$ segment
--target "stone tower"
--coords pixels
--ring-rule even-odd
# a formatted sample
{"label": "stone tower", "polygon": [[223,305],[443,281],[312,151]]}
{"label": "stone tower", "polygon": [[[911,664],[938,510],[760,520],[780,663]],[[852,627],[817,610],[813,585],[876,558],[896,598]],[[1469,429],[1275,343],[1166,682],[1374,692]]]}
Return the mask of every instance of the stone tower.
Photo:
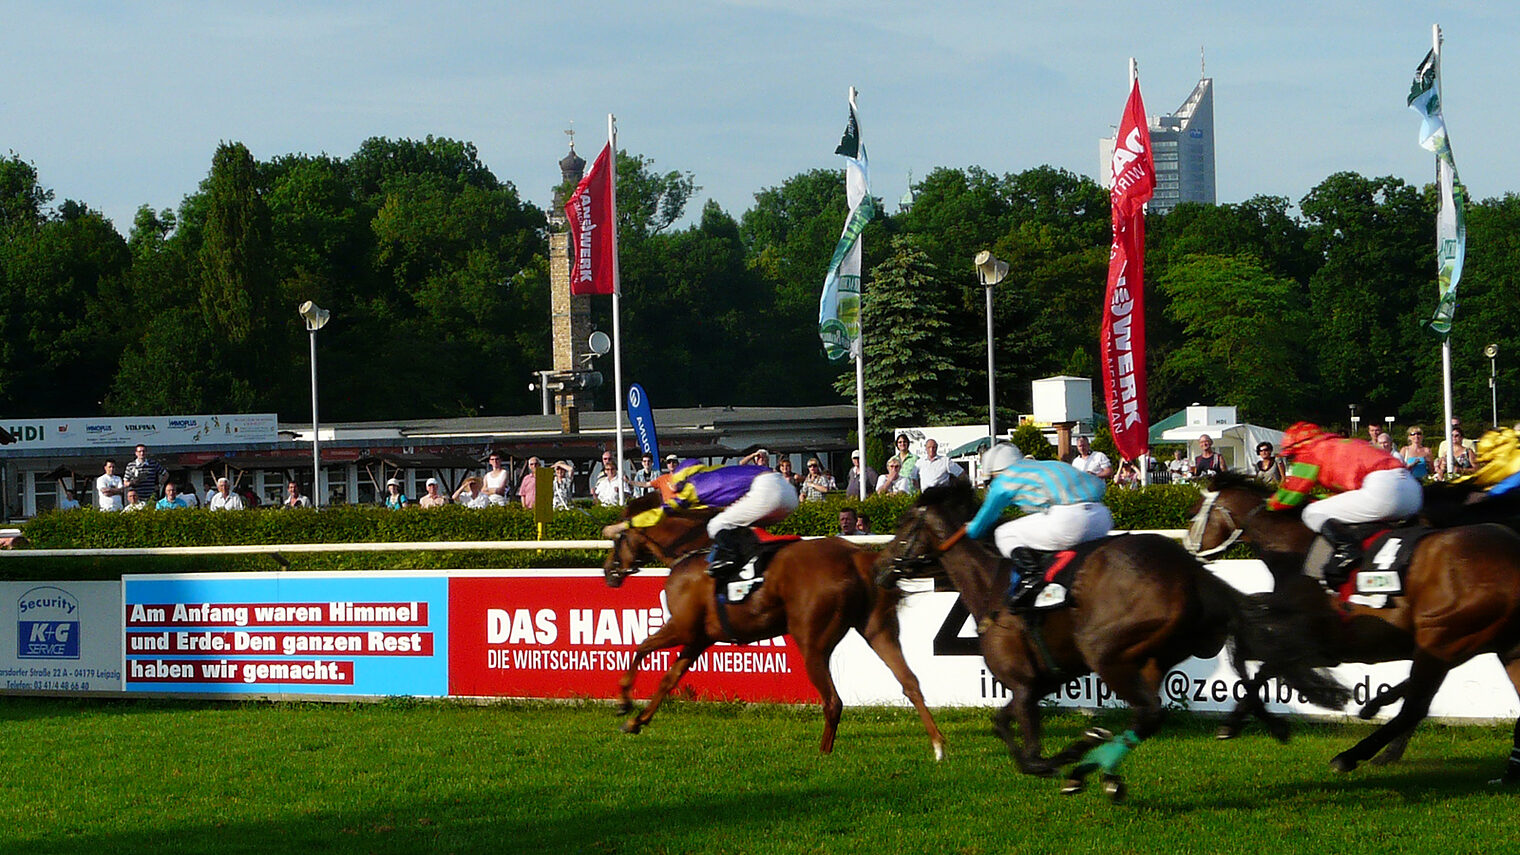
{"label": "stone tower", "polygon": [[[564,216],[565,194],[557,187],[548,213],[550,262],[551,316],[553,370],[557,373],[569,372],[582,368],[580,357],[587,352],[587,340],[591,332],[590,296],[573,296],[570,292],[571,261],[569,257],[569,238]],[[579,391],[554,397],[555,407],[567,431],[577,430],[574,412],[567,412],[567,405],[575,411],[588,410],[592,405],[592,392]],[[572,133],[569,154],[559,162],[562,175],[562,185],[574,186],[583,176],[587,162],[576,154]]]}

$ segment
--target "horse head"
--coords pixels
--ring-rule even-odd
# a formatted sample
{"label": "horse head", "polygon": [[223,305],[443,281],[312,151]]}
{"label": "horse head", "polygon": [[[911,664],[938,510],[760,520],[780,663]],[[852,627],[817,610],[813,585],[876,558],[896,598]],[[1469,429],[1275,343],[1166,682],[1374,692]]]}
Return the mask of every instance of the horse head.
{"label": "horse head", "polygon": [[614,543],[603,565],[604,579],[609,587],[618,588],[626,576],[638,573],[644,563],[653,559],[671,567],[690,551],[699,551],[711,544],[704,525],[716,512],[712,509],[693,511],[667,510],[656,523],[646,526],[634,526],[631,521],[639,515],[660,506],[662,500],[658,494],[650,494],[632,501],[625,507],[623,520],[603,528],[603,535]]}
{"label": "horse head", "polygon": [[1252,543],[1262,557],[1284,555],[1301,557],[1315,534],[1302,523],[1299,508],[1267,512],[1265,501],[1274,488],[1253,477],[1231,472],[1215,473],[1194,509],[1189,529],[1184,538],[1186,548],[1199,558],[1209,558],[1217,555],[1238,541]]}
{"label": "horse head", "polygon": [[974,514],[977,508],[975,493],[967,482],[955,481],[949,484],[927,489],[902,517],[894,534],[894,539],[877,562],[878,571],[877,582],[884,587],[890,587],[903,578],[917,578],[933,574],[939,565],[940,557],[959,538],[955,535]]}

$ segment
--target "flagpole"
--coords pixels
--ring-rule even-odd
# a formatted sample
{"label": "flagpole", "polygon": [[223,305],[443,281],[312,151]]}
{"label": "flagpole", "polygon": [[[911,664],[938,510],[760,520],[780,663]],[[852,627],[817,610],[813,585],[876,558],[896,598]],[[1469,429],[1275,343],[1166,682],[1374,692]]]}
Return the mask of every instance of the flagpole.
{"label": "flagpole", "polygon": [[[861,286],[858,314],[859,322],[859,331],[854,343],[855,349],[857,425],[857,449],[859,453],[858,498],[864,500],[867,494],[866,473],[867,460],[865,450],[865,409],[863,364],[864,358],[864,327],[863,323],[864,289]],[[848,90],[847,97],[853,115],[857,115],[856,121],[858,126],[858,116],[855,112],[858,91],[851,85]],[[863,234],[860,243],[861,253],[863,259]],[[865,191],[869,195],[869,186]],[[863,269],[861,280],[863,286]]]}
{"label": "flagpole", "polygon": [[[1455,450],[1452,446],[1452,428],[1453,406],[1450,330],[1442,338],[1442,370],[1444,421],[1443,431],[1447,449],[1446,460],[1447,478],[1453,477]],[[1432,24],[1433,51],[1435,58],[1435,84],[1437,93],[1441,91],[1441,45],[1442,39],[1439,24]],[[1438,187],[1442,186],[1440,174],[1440,153],[1436,154],[1436,182]]]}
{"label": "flagpole", "polygon": [[[1146,452],[1137,461],[1140,470],[1139,474],[1141,486],[1149,486],[1150,482],[1149,463],[1149,447],[1147,442]],[[1138,79],[1138,60],[1134,57],[1130,57],[1128,68],[1128,88],[1126,92],[1126,98],[1129,92],[1133,91]]]}
{"label": "flagpole", "polygon": [[615,116],[608,113],[608,143],[610,150],[609,175],[609,189],[611,216],[610,234],[613,278],[612,288],[614,377],[615,395],[615,427],[617,491],[620,504],[626,504],[627,498],[624,493],[623,388],[621,365],[620,303],[620,270],[617,244],[616,169],[617,148]]}

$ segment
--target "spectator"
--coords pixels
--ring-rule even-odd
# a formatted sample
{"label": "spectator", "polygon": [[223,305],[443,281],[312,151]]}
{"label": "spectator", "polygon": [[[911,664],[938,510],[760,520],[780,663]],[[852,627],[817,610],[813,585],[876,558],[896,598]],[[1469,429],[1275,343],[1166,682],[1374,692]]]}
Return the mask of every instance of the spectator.
{"label": "spectator", "polygon": [[213,480],[209,478],[203,479],[203,489],[204,499],[202,503],[208,507],[217,494],[217,489]]}
{"label": "spectator", "polygon": [[947,457],[938,455],[938,445],[935,439],[927,439],[925,445],[925,455],[917,460],[915,471],[920,490],[925,490],[931,487],[948,484],[954,479],[962,476],[965,472],[960,465]]}
{"label": "spectator", "polygon": [[1432,475],[1432,479],[1436,481],[1446,481],[1448,477],[1448,471],[1447,460],[1443,455],[1433,458],[1431,469]]}
{"label": "spectator", "polygon": [[[849,472],[846,492],[850,497],[860,498],[860,486],[862,475],[859,449],[851,452],[852,467]],[[879,478],[879,474],[872,468],[867,466],[863,469],[867,495],[874,491]]]}
{"label": "spectator", "polygon": [[600,506],[617,506],[624,503],[624,497],[633,490],[627,479],[617,477],[615,463],[611,461],[605,461],[602,465],[601,477],[595,481],[594,496]]}
{"label": "spectator", "polygon": [[1167,463],[1166,469],[1170,483],[1180,483],[1190,476],[1190,468],[1184,448],[1174,449],[1172,460]]}
{"label": "spectator", "polygon": [[910,450],[910,440],[906,434],[899,434],[895,441],[895,452],[892,458],[899,463],[902,477],[912,480],[916,478],[916,468],[918,459]]}
{"label": "spectator", "polygon": [[465,479],[465,480],[452,496],[452,500],[456,503],[472,509],[480,509],[489,507],[490,502],[482,488],[482,478],[474,476]]}
{"label": "spectator", "polygon": [[141,499],[135,487],[125,488],[124,502],[122,512],[134,512],[148,509],[147,503]]}
{"label": "spectator", "polygon": [[790,458],[784,457],[778,462],[777,470],[788,483],[792,485],[794,489],[800,490],[801,484],[801,478],[793,470]]}
{"label": "spectator", "polygon": [[279,507],[287,509],[310,508],[309,498],[302,494],[299,483],[294,479],[287,481],[287,490],[285,498]]}
{"label": "spectator", "polygon": [[1141,485],[1138,471],[1134,463],[1123,459],[1113,482],[1118,486],[1127,489],[1136,489]]}
{"label": "spectator", "polygon": [[217,492],[206,506],[212,511],[231,510],[243,510],[245,506],[241,496],[232,491],[229,479],[225,477],[217,478],[216,486]]}
{"label": "spectator", "polygon": [[1380,432],[1375,440],[1374,445],[1378,448],[1394,456],[1399,456],[1394,446],[1391,435],[1386,432]]}
{"label": "spectator", "polygon": [[[597,496],[597,487],[601,480],[616,471],[616,462],[614,454],[609,450],[604,450],[601,455],[600,463],[594,465],[588,480],[588,493],[593,496]],[[605,468],[610,463],[614,468],[610,471]]]}
{"label": "spectator", "polygon": [[[1476,457],[1472,441],[1463,439],[1463,433],[1459,427],[1453,427],[1451,433],[1453,454],[1452,452],[1451,472],[1453,476],[1462,475],[1472,472],[1476,467]],[[1438,456],[1446,457],[1438,452]]]}
{"label": "spectator", "polygon": [[1407,444],[1399,450],[1399,455],[1413,476],[1418,479],[1423,479],[1433,474],[1431,449],[1423,443],[1423,430],[1421,426],[1415,425],[1409,428],[1407,432]]}
{"label": "spectator", "polygon": [[524,507],[530,509],[535,507],[536,497],[536,473],[542,464],[538,457],[532,456],[528,460],[518,488],[518,495]]}
{"label": "spectator", "polygon": [[769,468],[770,464],[769,453],[767,449],[760,448],[742,458],[741,458],[738,465],[757,465]]}
{"label": "spectator", "polygon": [[449,504],[449,497],[440,492],[439,483],[436,477],[429,477],[425,483],[425,494],[419,501],[419,506],[423,508],[437,508]]}
{"label": "spectator", "polygon": [[1114,475],[1114,468],[1110,459],[1104,452],[1092,450],[1089,437],[1078,437],[1076,444],[1076,455],[1070,464],[1079,470],[1096,476],[1100,478],[1107,479]]}
{"label": "spectator", "polygon": [[[1459,419],[1453,418],[1451,424],[1451,437],[1457,444],[1466,448],[1470,451],[1475,450],[1475,445],[1469,440],[1464,439]],[[1436,450],[1435,457],[1447,458],[1447,452],[1449,445],[1448,440],[1443,437]]]}
{"label": "spectator", "polygon": [[676,467],[679,463],[679,458],[674,454],[667,454],[664,459],[664,474],[671,474],[675,472]]}
{"label": "spectator", "polygon": [[1212,438],[1205,433],[1198,438],[1201,454],[1194,459],[1190,469],[1190,474],[1194,477],[1205,477],[1223,472],[1225,468],[1222,456],[1214,450],[1214,444]]}
{"label": "spectator", "polygon": [[65,486],[64,482],[61,478],[58,483],[58,497],[55,509],[60,511],[77,510],[81,507],[72,490]]}
{"label": "spectator", "polygon": [[840,509],[838,514],[839,534],[844,536],[865,535],[870,533],[866,524],[859,518],[857,510],[852,507],[845,507]]}
{"label": "spectator", "polygon": [[399,510],[405,507],[409,500],[402,490],[401,482],[396,478],[390,478],[386,483],[387,494],[384,501],[384,506],[391,510]]}
{"label": "spectator", "polygon": [[503,468],[501,456],[493,451],[488,458],[488,468],[483,479],[483,491],[490,505],[504,506],[510,503],[508,496],[510,476],[510,472]]}
{"label": "spectator", "polygon": [[633,474],[631,479],[632,497],[636,498],[647,494],[655,490],[653,481],[660,475],[654,464],[653,455],[647,452],[641,454],[640,467]]}
{"label": "spectator", "polygon": [[155,505],[155,509],[160,510],[183,509],[187,507],[186,503],[179,495],[177,486],[171,481],[164,484],[164,497],[158,500]]}
{"label": "spectator", "polygon": [[1263,441],[1257,445],[1256,450],[1258,457],[1253,466],[1253,470],[1256,477],[1265,483],[1274,484],[1280,483],[1286,475],[1286,468],[1284,459],[1276,455],[1273,443]]}
{"label": "spectator", "polygon": [[[185,502],[186,507],[191,509],[200,508],[202,504],[195,490],[187,473],[183,483],[190,485],[190,489],[181,490],[178,495],[181,500]],[[209,499],[205,504],[209,507]]]}
{"label": "spectator", "polygon": [[[569,510],[571,501],[573,488],[572,478],[574,471],[572,464],[567,460],[559,460],[553,466],[555,473],[555,479],[553,485],[553,510]],[[673,470],[674,464],[671,464]]]}
{"label": "spectator", "polygon": [[887,473],[879,477],[876,489],[876,493],[913,495],[916,491],[912,480],[902,475],[901,470],[901,462],[894,457],[887,462]]}
{"label": "spectator", "polygon": [[163,467],[155,460],[148,457],[145,444],[138,444],[135,448],[135,459],[128,464],[123,474],[125,485],[137,487],[140,495],[145,501],[151,500],[157,493],[160,482],[164,477]]}
{"label": "spectator", "polygon": [[822,468],[820,461],[816,458],[810,458],[807,462],[807,472],[800,490],[800,497],[802,501],[822,501],[827,493],[837,489],[835,480],[831,474]]}
{"label": "spectator", "polygon": [[97,477],[95,484],[95,489],[98,507],[101,511],[110,512],[122,511],[123,507],[124,484],[122,478],[115,474],[115,462],[109,460],[104,463],[102,475]]}

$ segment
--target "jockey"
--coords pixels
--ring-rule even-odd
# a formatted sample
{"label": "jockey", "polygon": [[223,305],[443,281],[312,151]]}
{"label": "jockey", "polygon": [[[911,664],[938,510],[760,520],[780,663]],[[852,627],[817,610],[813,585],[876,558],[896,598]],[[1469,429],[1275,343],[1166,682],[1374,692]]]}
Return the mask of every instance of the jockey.
{"label": "jockey", "polygon": [[1298,422],[1285,433],[1281,453],[1293,462],[1278,492],[1267,501],[1271,511],[1303,505],[1317,486],[1336,494],[1306,505],[1301,516],[1306,526],[1323,535],[1335,550],[1325,572],[1327,580],[1333,583],[1361,560],[1361,543],[1344,527],[1349,524],[1398,519],[1419,513],[1423,503],[1423,489],[1401,460],[1361,439],[1347,439],[1307,422]]}
{"label": "jockey", "polygon": [[746,562],[744,535],[752,525],[780,521],[798,506],[798,493],[781,474],[759,465],[708,466],[689,458],[676,466],[676,470],[655,480],[664,500],[663,504],[633,517],[629,522],[633,527],[645,527],[656,524],[667,510],[721,507],[721,511],[708,522],[707,529],[713,543],[707,573],[719,578]]}
{"label": "jockey", "polygon": [[1504,427],[1486,432],[1477,442],[1476,449],[1478,468],[1471,474],[1458,478],[1457,482],[1473,482],[1492,496],[1500,495],[1520,486],[1520,437],[1512,428]]}
{"label": "jockey", "polygon": [[1107,535],[1113,526],[1112,514],[1102,501],[1107,486],[1104,480],[1063,462],[1028,459],[1012,444],[998,443],[983,454],[982,475],[991,479],[986,500],[966,528],[967,535],[978,539],[996,524],[1007,505],[1016,504],[1027,514],[997,527],[993,538],[998,551],[1015,562],[1008,594],[1009,605],[1016,605],[1038,586],[1040,580],[1033,562],[1033,551],[1060,551]]}

